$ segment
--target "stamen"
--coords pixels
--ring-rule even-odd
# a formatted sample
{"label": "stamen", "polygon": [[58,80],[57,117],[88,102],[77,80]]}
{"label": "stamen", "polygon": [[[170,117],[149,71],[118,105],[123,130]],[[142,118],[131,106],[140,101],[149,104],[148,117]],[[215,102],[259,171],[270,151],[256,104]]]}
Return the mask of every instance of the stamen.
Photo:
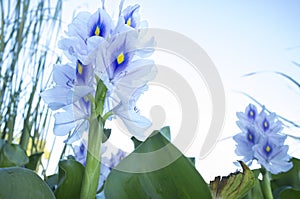
{"label": "stamen", "polygon": [[267,122],[266,119],[263,123],[264,128],[267,129],[269,126],[268,120]]}
{"label": "stamen", "polygon": [[131,26],[131,22],[132,24],[131,19],[132,18],[128,18],[127,22],[125,23],[129,26]]}
{"label": "stamen", "polygon": [[125,59],[124,53],[123,52],[119,54],[117,58],[117,62],[119,65],[123,63]]}
{"label": "stamen", "polygon": [[250,132],[248,136],[249,140],[252,140],[253,138],[252,134]]}
{"label": "stamen", "polygon": [[101,32],[99,27],[97,25],[95,31],[96,32],[94,32],[96,36],[99,36]]}
{"label": "stamen", "polygon": [[249,113],[249,114],[252,118],[254,116],[254,112],[251,110]]}
{"label": "stamen", "polygon": [[81,75],[83,72],[83,68],[81,64],[79,63],[78,62],[77,69],[78,73]]}
{"label": "stamen", "polygon": [[271,150],[270,146],[268,144],[265,149],[265,150],[268,154]]}

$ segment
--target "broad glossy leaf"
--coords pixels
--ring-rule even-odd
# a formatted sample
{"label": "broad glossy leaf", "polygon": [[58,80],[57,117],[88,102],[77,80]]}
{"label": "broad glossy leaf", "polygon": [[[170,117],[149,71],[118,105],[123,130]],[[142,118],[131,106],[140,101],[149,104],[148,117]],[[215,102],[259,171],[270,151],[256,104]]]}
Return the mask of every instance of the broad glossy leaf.
{"label": "broad glossy leaf", "polygon": [[52,191],[55,191],[56,187],[57,189],[58,181],[59,179],[58,174],[54,174],[50,176],[46,176],[48,177],[45,179],[45,181],[48,185]]}
{"label": "broad glossy leaf", "polygon": [[1,150],[3,145],[4,145],[6,141],[2,139],[0,139],[0,150]]}
{"label": "broad glossy leaf", "polygon": [[160,131],[163,136],[168,140],[170,141],[171,140],[170,127],[168,126],[166,126],[162,128],[161,127]]}
{"label": "broad glossy leaf", "polygon": [[281,189],[281,187],[285,187],[288,186],[300,190],[300,174],[299,176],[300,170],[300,160],[295,158],[292,159],[293,164],[293,168],[287,172],[276,175],[272,175],[272,187],[274,190]]}
{"label": "broad glossy leaf", "polygon": [[143,142],[140,141],[133,136],[132,138],[131,136],[131,140],[132,140],[134,144],[134,148],[136,149],[139,145],[143,143]]}
{"label": "broad glossy leaf", "polygon": [[207,199],[211,198],[211,194],[206,183],[188,158],[187,158],[158,131],[155,131],[146,141],[142,143],[114,169],[111,172],[108,177],[104,187],[105,197],[111,199],[168,199],[203,198]]}
{"label": "broad glossy leaf", "polygon": [[39,152],[39,153],[32,154],[29,158],[29,162],[24,166],[27,168],[35,171],[37,169],[38,165],[39,162],[43,154],[43,152]]}
{"label": "broad glossy leaf", "polygon": [[81,184],[84,172],[84,168],[82,164],[78,162],[73,159],[69,159],[67,160],[63,160],[59,162],[59,178],[58,187],[56,191],[55,189],[55,195],[57,199],[79,199],[80,197]]}
{"label": "broad glossy leaf", "polygon": [[102,143],[105,143],[109,138],[111,134],[111,129],[109,129],[105,128],[103,132],[102,141]]}
{"label": "broad glossy leaf", "polygon": [[287,189],[283,191],[280,193],[280,199],[299,199],[300,197],[300,190],[291,189]]}
{"label": "broad glossy leaf", "polygon": [[253,172],[246,166],[243,162],[239,161],[243,169],[243,173],[239,172],[230,174],[229,176],[220,178],[220,176],[216,177],[214,181],[211,181],[210,185],[212,193],[213,193],[213,197],[217,199],[235,199],[242,198],[247,192],[251,190],[254,185],[255,180]]}
{"label": "broad glossy leaf", "polygon": [[0,168],[0,198],[3,199],[56,199],[53,193],[45,182],[34,172],[28,169],[16,167],[11,167],[9,168]]}
{"label": "broad glossy leaf", "polygon": [[22,166],[28,163],[29,162],[29,158],[27,157],[26,152],[19,146],[21,145],[6,143],[4,143],[0,152],[0,167],[7,167]]}

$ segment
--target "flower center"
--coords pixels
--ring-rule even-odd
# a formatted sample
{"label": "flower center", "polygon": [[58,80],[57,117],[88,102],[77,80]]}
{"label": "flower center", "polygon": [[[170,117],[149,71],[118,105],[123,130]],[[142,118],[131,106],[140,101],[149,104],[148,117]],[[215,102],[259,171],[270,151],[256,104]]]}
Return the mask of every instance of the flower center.
{"label": "flower center", "polygon": [[119,65],[123,63],[125,59],[124,53],[123,52],[119,54],[117,58],[117,62]]}
{"label": "flower center", "polygon": [[269,127],[269,122],[265,119],[263,122],[263,127],[264,131],[267,131]]}
{"label": "flower center", "polygon": [[265,148],[265,150],[268,154],[271,150],[271,149],[269,145],[268,144]]}
{"label": "flower center", "polygon": [[255,119],[255,113],[252,109],[250,110],[249,110],[248,114],[248,118],[253,119]]}
{"label": "flower center", "polygon": [[82,65],[78,62],[77,69],[78,73],[81,75],[83,73],[83,69]]}
{"label": "flower center", "polygon": [[127,22],[125,23],[129,26],[131,26],[131,18],[128,18]]}
{"label": "flower center", "polygon": [[99,27],[97,26],[96,25],[95,31],[96,32],[94,32],[96,36],[99,36],[101,32]]}
{"label": "flower center", "polygon": [[249,140],[251,140],[252,142],[253,138],[253,137],[251,133],[250,132],[248,136]]}

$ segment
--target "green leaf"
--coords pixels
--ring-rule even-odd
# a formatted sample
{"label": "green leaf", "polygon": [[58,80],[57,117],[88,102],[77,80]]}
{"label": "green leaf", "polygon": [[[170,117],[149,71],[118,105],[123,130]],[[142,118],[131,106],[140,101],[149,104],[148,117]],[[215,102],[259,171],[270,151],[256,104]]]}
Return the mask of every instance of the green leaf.
{"label": "green leaf", "polygon": [[235,199],[241,198],[249,191],[254,187],[255,180],[253,172],[241,161],[239,161],[243,169],[243,173],[239,172],[230,174],[229,176],[220,178],[222,177],[219,176],[215,178],[215,180],[210,182],[211,192],[212,190],[213,196],[214,198]]}
{"label": "green leaf", "polygon": [[299,176],[300,170],[300,160],[295,158],[292,158],[293,168],[287,172],[275,175],[272,175],[272,182],[271,180],[273,190],[281,189],[281,187],[285,187],[287,186],[291,187],[295,189],[299,189],[300,191],[300,174]]}
{"label": "green leaf", "polygon": [[188,157],[188,158],[192,163],[195,167],[195,165],[196,161],[195,163],[195,157]]}
{"label": "green leaf", "polygon": [[300,198],[300,190],[291,189],[287,189],[283,191],[280,193],[280,199],[293,199]]}
{"label": "green leaf", "polygon": [[136,149],[139,145],[143,143],[143,142],[140,141],[133,136],[132,135],[131,140],[132,140],[134,144],[134,148]]}
{"label": "green leaf", "polygon": [[50,176],[47,176],[46,180],[45,178],[45,181],[48,185],[52,191],[55,191],[57,187],[59,178],[58,174],[54,174]]}
{"label": "green leaf", "polygon": [[260,169],[259,169],[252,170],[253,173],[255,177],[254,187],[242,198],[245,199],[264,199],[263,193],[261,187],[261,183],[262,183],[258,178],[258,177],[260,173]]}
{"label": "green leaf", "polygon": [[56,191],[55,190],[55,195],[57,199],[79,199],[80,197],[81,184],[83,176],[84,170],[84,166],[80,163],[76,161],[73,159],[69,159],[67,160],[63,160],[59,162],[59,178],[58,187]]}
{"label": "green leaf", "polygon": [[102,143],[105,143],[109,138],[111,134],[111,129],[104,128],[102,139]]}
{"label": "green leaf", "polygon": [[162,199],[203,198],[207,199],[211,198],[211,194],[206,183],[188,158],[187,158],[173,145],[158,131],[154,131],[150,137],[136,148],[135,151],[122,160],[119,165],[111,171],[104,186],[105,197],[111,199],[143,199],[149,198]]}
{"label": "green leaf", "polygon": [[105,85],[102,80],[98,77],[96,75],[97,85],[95,97],[95,104],[97,117],[98,115],[102,115],[103,111],[103,108],[106,95],[107,89]]}
{"label": "green leaf", "polygon": [[0,152],[0,167],[9,167],[18,166],[22,166],[28,163],[29,162],[29,158],[27,157],[26,152],[19,146],[21,145],[12,144],[8,143],[4,143]]}
{"label": "green leaf", "polygon": [[29,158],[29,163],[28,163],[24,166],[29,169],[34,170],[34,171],[37,170],[38,164],[43,154],[43,152],[39,152],[39,153],[32,154]]}
{"label": "green leaf", "polygon": [[163,136],[170,141],[171,141],[171,137],[170,128],[169,126],[164,126],[166,127],[161,128],[160,131]]}
{"label": "green leaf", "polygon": [[0,150],[1,150],[3,145],[4,145],[6,141],[2,139],[0,139]]}
{"label": "green leaf", "polygon": [[37,174],[32,171],[28,169],[16,167],[12,167],[8,168],[0,168],[0,198],[3,199],[56,199],[53,193],[48,186]]}

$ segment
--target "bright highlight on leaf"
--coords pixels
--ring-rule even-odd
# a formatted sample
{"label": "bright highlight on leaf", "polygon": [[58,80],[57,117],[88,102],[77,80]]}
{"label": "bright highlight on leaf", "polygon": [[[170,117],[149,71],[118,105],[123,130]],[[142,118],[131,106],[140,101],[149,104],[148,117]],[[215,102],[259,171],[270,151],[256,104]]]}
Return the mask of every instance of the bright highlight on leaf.
{"label": "bright highlight on leaf", "polygon": [[242,197],[250,190],[251,190],[254,185],[255,180],[253,172],[241,161],[239,161],[243,169],[243,173],[239,172],[230,174],[229,176],[220,178],[222,177],[219,176],[214,179],[215,180],[210,182],[210,186],[212,194],[214,199],[237,199]]}

